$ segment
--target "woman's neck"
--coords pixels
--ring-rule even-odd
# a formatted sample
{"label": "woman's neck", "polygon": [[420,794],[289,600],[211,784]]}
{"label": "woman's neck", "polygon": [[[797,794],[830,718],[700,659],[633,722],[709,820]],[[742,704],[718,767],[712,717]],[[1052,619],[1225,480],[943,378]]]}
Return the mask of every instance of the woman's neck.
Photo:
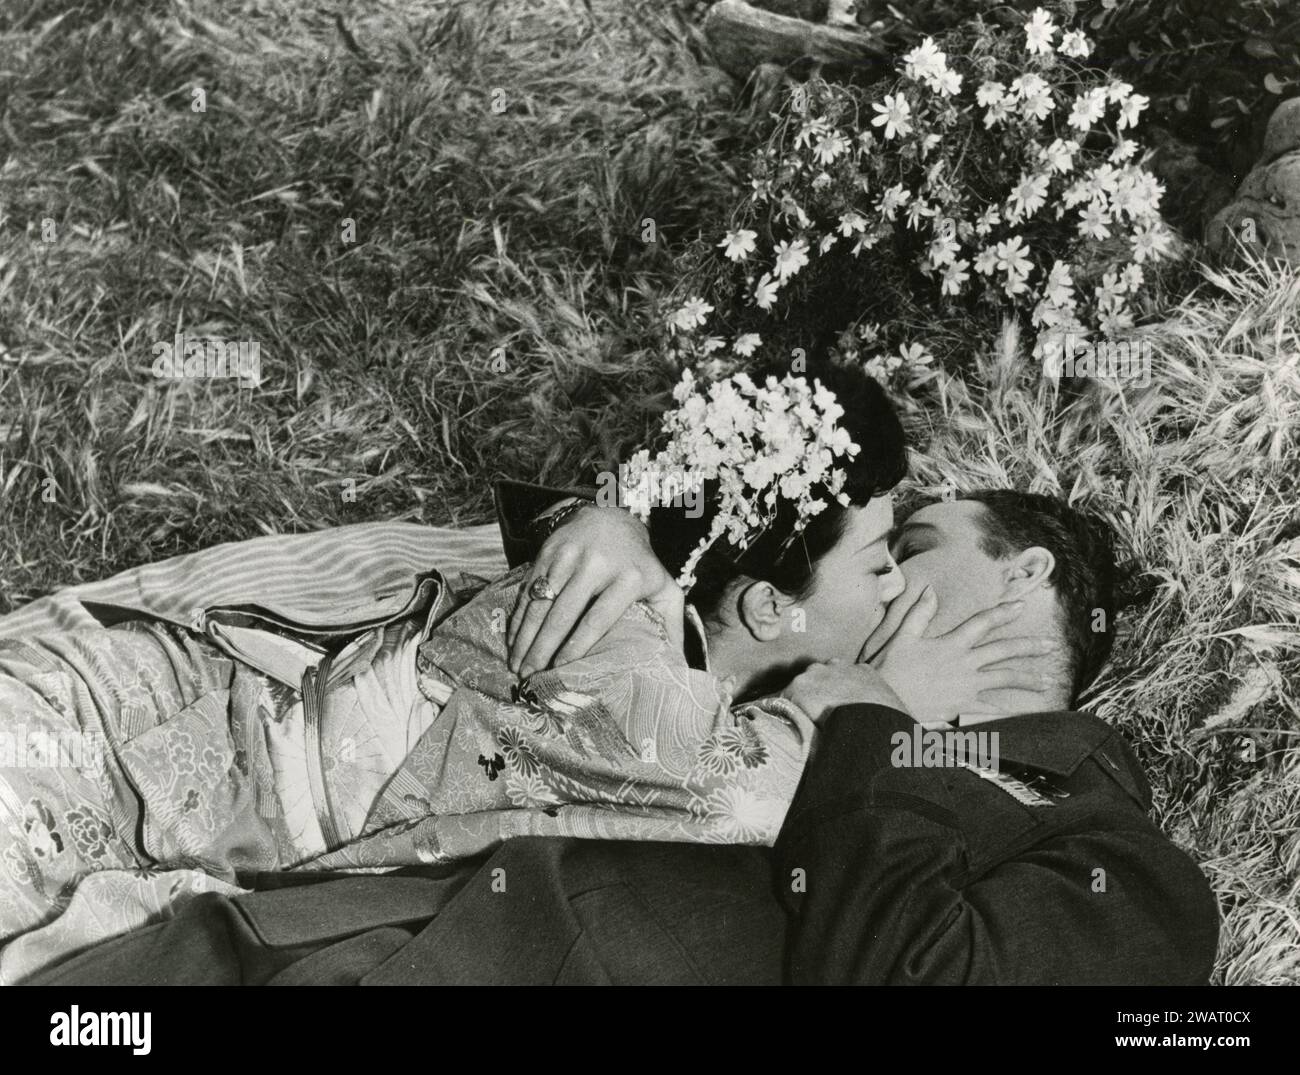
{"label": "woman's neck", "polygon": [[718,680],[732,679],[735,684],[733,694],[738,701],[779,693],[802,669],[791,663],[773,664],[773,655],[751,637],[710,621],[704,625],[707,645],[708,669]]}

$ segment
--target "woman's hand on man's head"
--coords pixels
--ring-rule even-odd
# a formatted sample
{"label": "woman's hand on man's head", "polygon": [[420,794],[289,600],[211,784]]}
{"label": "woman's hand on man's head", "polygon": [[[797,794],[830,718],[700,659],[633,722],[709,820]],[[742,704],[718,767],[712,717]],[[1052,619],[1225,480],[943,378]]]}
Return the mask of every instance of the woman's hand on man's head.
{"label": "woman's hand on man's head", "polygon": [[[680,650],[684,644],[684,595],[652,551],[646,526],[623,508],[592,506],[577,512],[545,540],[523,584],[507,630],[510,669],[523,676],[584,656],[636,601],[644,601],[663,617],[672,644]],[[555,596],[548,600],[529,594],[533,582],[544,577]]]}

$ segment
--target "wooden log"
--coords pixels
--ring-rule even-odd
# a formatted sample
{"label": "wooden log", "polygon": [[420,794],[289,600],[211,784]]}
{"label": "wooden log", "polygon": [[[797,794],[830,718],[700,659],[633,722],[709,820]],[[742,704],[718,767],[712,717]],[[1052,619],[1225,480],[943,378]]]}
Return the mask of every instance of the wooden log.
{"label": "wooden log", "polygon": [[753,0],[753,6],[772,13],[815,23],[825,23],[829,7],[829,0]]}
{"label": "wooden log", "polygon": [[733,76],[743,79],[759,64],[771,62],[787,65],[803,57],[834,65],[887,66],[890,53],[871,35],[863,32],[816,24],[762,10],[740,0],[720,0],[709,9],[704,24],[704,32],[719,66]]}

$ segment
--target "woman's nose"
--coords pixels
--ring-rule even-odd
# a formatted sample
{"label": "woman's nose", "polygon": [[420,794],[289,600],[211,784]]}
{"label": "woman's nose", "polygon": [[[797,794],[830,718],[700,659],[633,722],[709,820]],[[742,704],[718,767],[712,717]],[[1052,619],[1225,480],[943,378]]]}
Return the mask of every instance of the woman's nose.
{"label": "woman's nose", "polygon": [[906,587],[906,579],[900,567],[895,563],[892,570],[883,578],[880,595],[882,602],[888,603],[901,595]]}

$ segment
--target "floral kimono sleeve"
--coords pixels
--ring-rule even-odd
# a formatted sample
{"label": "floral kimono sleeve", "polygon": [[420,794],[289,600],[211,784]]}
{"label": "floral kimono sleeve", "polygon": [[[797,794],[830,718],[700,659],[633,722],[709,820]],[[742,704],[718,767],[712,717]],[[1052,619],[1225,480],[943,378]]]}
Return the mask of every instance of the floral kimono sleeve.
{"label": "floral kimono sleeve", "polygon": [[419,651],[420,688],[443,709],[391,782],[366,827],[374,835],[385,826],[416,832],[425,862],[474,853],[508,836],[553,834],[602,838],[772,844],[789,805],[807,759],[813,725],[798,708],[777,698],[733,710],[714,675],[690,668],[653,609],[635,604],[586,656],[520,681],[506,666],[505,627],[526,569],[519,569],[493,585],[435,629]]}

